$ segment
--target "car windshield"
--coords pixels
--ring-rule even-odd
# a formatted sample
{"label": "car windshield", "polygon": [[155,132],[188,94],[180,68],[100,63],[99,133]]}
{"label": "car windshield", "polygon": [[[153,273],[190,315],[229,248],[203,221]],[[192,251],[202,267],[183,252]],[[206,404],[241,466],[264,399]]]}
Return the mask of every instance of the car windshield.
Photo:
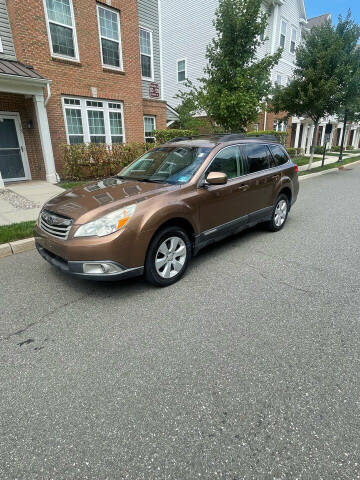
{"label": "car windshield", "polygon": [[179,147],[164,147],[156,148],[148,152],[131,164],[123,169],[118,175],[122,178],[143,181],[176,184],[183,184],[188,182],[193,176],[207,157],[212,148],[177,146]]}

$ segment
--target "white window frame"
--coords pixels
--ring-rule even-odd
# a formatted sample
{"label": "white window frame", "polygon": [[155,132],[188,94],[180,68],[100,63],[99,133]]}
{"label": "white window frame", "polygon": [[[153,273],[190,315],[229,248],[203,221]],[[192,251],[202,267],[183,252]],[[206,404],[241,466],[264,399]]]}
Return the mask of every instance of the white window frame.
{"label": "white window frame", "polygon": [[0,53],[3,53],[4,51],[4,50],[3,46],[2,41],[0,36]]}
{"label": "white window frame", "polygon": [[[280,24],[280,31],[279,40],[279,44],[282,49],[283,47],[285,51],[286,45],[287,36],[288,26],[288,22],[283,18],[282,17]],[[282,47],[281,44],[281,39],[283,35],[284,35],[284,46]],[[283,34],[282,29],[283,31],[282,26],[285,25],[285,35]]]}
{"label": "white window frame", "polygon": [[146,118],[150,118],[154,120],[154,130],[156,130],[156,116],[152,115],[145,115],[143,116],[144,130],[144,135],[145,143],[147,139],[152,138],[154,139],[154,142],[152,143],[155,143],[155,137],[151,136],[146,137],[145,124],[145,120]]}
{"label": "white window frame", "polygon": [[276,79],[275,83],[277,84],[275,85],[282,86],[282,75],[279,73],[277,73]]}
{"label": "white window frame", "polygon": [[[66,25],[59,22],[54,22],[56,21],[49,20],[47,9],[46,0],[43,0],[43,4],[44,8],[46,22],[48,37],[49,44],[51,56],[55,58],[65,59],[70,61],[79,63],[80,61],[77,38],[75,17],[73,7],[73,0],[69,0],[70,12],[71,14],[72,26]],[[56,53],[53,51],[52,38],[51,39],[50,23],[71,29],[73,34],[74,50],[75,56],[73,57]]]}
{"label": "white window frame", "polygon": [[[153,31],[147,27],[141,26],[139,28],[139,41],[140,39],[140,30],[144,30],[150,34],[150,38],[151,58],[151,77],[145,77],[142,75],[142,71],[141,70],[142,80],[149,81],[154,81],[154,61],[153,42]],[[141,55],[144,55],[149,56],[146,54],[142,54],[141,51],[141,45],[140,47],[140,69],[141,67]]]}
{"label": "white window frame", "polygon": [[[187,80],[187,58],[179,58],[181,59],[177,59],[176,64],[176,77],[177,83],[182,84]],[[179,67],[179,62],[180,62],[183,61],[185,62],[185,79],[183,80],[179,80],[179,75],[178,77],[179,72],[178,65]]]}
{"label": "white window frame", "polygon": [[[107,69],[119,71],[123,71],[123,62],[122,47],[121,28],[120,15],[118,11],[114,9],[108,7],[102,4],[97,4],[96,9],[97,7],[97,14],[98,28],[100,48],[101,60],[102,67]],[[100,20],[99,11],[100,9],[107,10],[117,15],[118,26],[119,32],[118,46],[119,50],[119,61],[120,65],[117,67],[112,65],[104,64],[103,57],[102,38],[115,42],[115,40],[111,38],[106,37],[101,34]]]}
{"label": "white window frame", "polygon": [[[293,26],[291,28],[291,33],[289,45],[289,51],[291,55],[295,55],[296,51],[297,39],[297,28]],[[291,51],[291,48],[292,42],[294,42],[294,52]],[[295,31],[295,40],[293,41],[293,34]]]}
{"label": "white window frame", "polygon": [[[104,115],[105,139],[105,144],[112,146],[110,122],[110,112],[120,112],[121,114],[123,137],[123,143],[126,143],[124,116],[124,106],[122,101],[116,100],[105,100],[97,98],[91,98],[68,96],[63,96],[62,99],[63,113],[66,132],[67,142],[70,146],[70,135],[69,134],[66,116],[66,109],[79,109],[81,112],[81,116],[83,131],[84,143],[88,144],[91,143],[90,136],[91,138],[88,115],[88,110],[103,111]],[[65,104],[65,99],[75,100],[80,101],[80,105],[69,105]],[[87,101],[100,102],[104,105],[101,107],[87,106]],[[115,104],[122,105],[120,109],[109,108],[109,104]]]}

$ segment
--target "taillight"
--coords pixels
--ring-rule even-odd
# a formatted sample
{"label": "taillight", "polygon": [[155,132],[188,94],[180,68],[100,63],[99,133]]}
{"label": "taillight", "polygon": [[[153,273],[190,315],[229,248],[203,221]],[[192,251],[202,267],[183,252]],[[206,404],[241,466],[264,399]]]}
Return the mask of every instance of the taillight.
{"label": "taillight", "polygon": [[294,169],[297,174],[299,170],[298,168],[298,165],[296,164],[294,164]]}

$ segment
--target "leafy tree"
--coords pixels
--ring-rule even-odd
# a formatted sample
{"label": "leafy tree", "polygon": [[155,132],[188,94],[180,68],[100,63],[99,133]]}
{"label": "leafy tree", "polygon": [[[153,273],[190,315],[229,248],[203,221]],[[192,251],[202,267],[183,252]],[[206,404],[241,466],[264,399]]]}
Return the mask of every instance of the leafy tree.
{"label": "leafy tree", "polygon": [[310,118],[314,125],[314,130],[311,147],[311,155],[308,168],[310,169],[313,160],[315,140],[318,126],[321,118],[334,113],[338,103],[339,87],[338,80],[333,72],[337,68],[341,45],[330,21],[313,28],[309,33],[304,35],[304,39],[296,51],[295,68],[292,81],[285,87],[276,86],[272,102],[272,107],[275,112],[286,111],[292,116],[302,116]]}
{"label": "leafy tree", "polygon": [[182,100],[180,108],[191,106],[191,115],[203,113],[208,117],[213,126],[220,126],[227,131],[244,131],[249,124],[256,121],[264,99],[271,89],[270,75],[271,69],[279,61],[281,50],[272,55],[267,55],[260,60],[255,56],[259,46],[266,41],[263,37],[269,15],[261,11],[261,0],[220,0],[216,13],[214,24],[217,34],[207,49],[206,57],[208,64],[204,71],[204,76],[198,80],[197,86],[188,80],[186,84],[187,90],[181,92],[176,96]]}
{"label": "leafy tree", "polygon": [[312,29],[309,33],[305,35],[302,44],[297,48],[294,74],[293,79],[288,86],[283,88],[279,87],[275,89],[272,103],[274,112],[287,111],[291,115],[308,117],[313,121],[314,131],[311,146],[311,155],[308,168],[311,169],[313,159],[316,135],[319,123],[323,117],[337,113],[342,109],[343,113],[354,98],[355,93],[360,86],[359,77],[354,74],[356,61],[354,52],[358,37],[356,24],[350,19],[350,12],[344,21],[340,16],[336,29],[329,21]]}
{"label": "leafy tree", "polygon": [[343,120],[344,125],[340,151],[339,162],[341,162],[343,153],[346,131],[347,122],[359,121],[360,117],[360,49],[357,44],[360,36],[360,26],[353,21],[350,10],[345,18],[339,17],[339,21],[336,28],[336,32],[342,45],[342,54],[339,59],[339,64],[336,73],[339,84],[339,105],[337,111],[339,118]]}

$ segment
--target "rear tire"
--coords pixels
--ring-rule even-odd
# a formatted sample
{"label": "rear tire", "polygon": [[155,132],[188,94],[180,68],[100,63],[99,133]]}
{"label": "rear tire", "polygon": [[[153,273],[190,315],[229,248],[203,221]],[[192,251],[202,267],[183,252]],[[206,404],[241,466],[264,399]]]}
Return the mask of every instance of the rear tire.
{"label": "rear tire", "polygon": [[276,232],[282,229],[286,222],[289,213],[290,205],[288,197],[284,194],[280,194],[275,203],[272,213],[271,218],[266,224],[267,229],[272,232]]}
{"label": "rear tire", "polygon": [[188,265],[189,260],[191,256],[191,244],[187,234],[181,227],[171,226],[161,230],[155,235],[150,244],[146,258],[144,271],[147,281],[156,286],[161,287],[165,287],[173,284],[180,280],[184,274]]}

